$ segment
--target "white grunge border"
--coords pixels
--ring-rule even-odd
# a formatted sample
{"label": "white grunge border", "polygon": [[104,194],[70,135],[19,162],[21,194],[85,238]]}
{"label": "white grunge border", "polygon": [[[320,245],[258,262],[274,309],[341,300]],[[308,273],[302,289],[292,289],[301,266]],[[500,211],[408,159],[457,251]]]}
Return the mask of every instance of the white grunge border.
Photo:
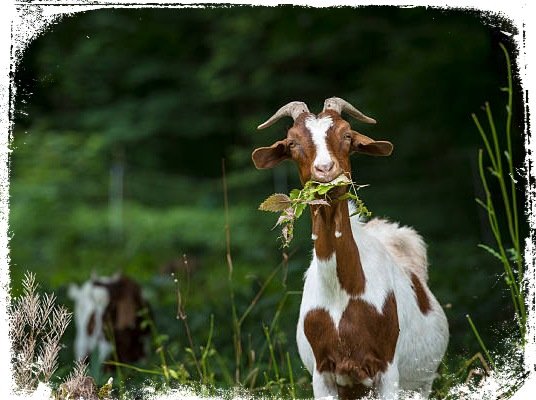
{"label": "white grunge border", "polygon": [[[527,179],[525,211],[528,217],[530,232],[525,244],[525,287],[527,291],[528,324],[525,353],[525,367],[528,377],[512,398],[522,400],[535,398],[536,388],[536,266],[535,261],[536,197],[535,140],[530,131],[535,119],[529,106],[534,103],[530,95],[536,92],[535,87],[534,48],[536,29],[531,24],[530,17],[534,0],[422,0],[402,1],[370,0],[338,1],[302,0],[292,1],[278,0],[271,4],[266,1],[253,0],[220,2],[203,0],[199,1],[117,0],[0,0],[0,357],[0,376],[2,380],[0,387],[0,399],[18,399],[29,398],[15,394],[10,361],[9,318],[7,312],[10,282],[9,267],[10,263],[9,252],[9,177],[10,143],[13,132],[14,101],[17,91],[14,79],[15,72],[28,44],[53,24],[59,23],[62,17],[93,9],[112,8],[143,8],[166,7],[173,8],[202,7],[209,4],[265,5],[290,4],[301,6],[325,7],[336,6],[393,5],[403,7],[426,6],[446,8],[470,9],[501,14],[513,22],[519,34],[514,37],[519,51],[518,62],[526,109],[525,132],[525,148],[527,153],[524,168]],[[465,387],[454,388],[452,394],[454,398],[473,399],[495,399],[499,389],[508,383],[508,374],[498,373],[488,379],[484,385],[475,391]],[[198,398],[192,391],[185,389],[164,394],[158,399],[191,399]],[[30,398],[37,399],[51,398],[50,388],[42,385]],[[151,388],[147,388],[147,395],[151,394]]]}

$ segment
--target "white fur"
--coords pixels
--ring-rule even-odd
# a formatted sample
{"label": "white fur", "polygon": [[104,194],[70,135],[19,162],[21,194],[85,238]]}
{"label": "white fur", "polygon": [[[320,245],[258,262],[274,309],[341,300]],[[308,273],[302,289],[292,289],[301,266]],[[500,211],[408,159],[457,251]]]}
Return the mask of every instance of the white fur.
{"label": "white fur", "polygon": [[[424,397],[428,395],[438,367],[446,349],[448,341],[448,324],[444,313],[440,305],[426,285],[427,272],[426,255],[423,241],[414,230],[383,221],[364,224],[357,218],[351,218],[352,232],[359,251],[366,282],[364,293],[357,297],[373,305],[380,314],[387,295],[392,290],[396,298],[400,331],[393,362],[386,371],[375,379],[380,397],[386,399],[396,399],[399,390],[418,390]],[[313,386],[315,398],[334,393],[331,387],[336,380],[345,380],[328,373],[318,374],[312,349],[305,335],[303,327],[306,314],[312,309],[321,308],[328,311],[337,328],[342,315],[351,297],[341,287],[337,278],[335,253],[329,260],[320,260],[314,253],[312,261],[306,273],[297,331],[297,341],[299,353],[304,364],[313,376]],[[411,272],[416,272],[430,301],[431,309],[425,316],[419,309],[411,282]],[[392,243],[399,243],[400,239],[405,245],[396,247]]]}
{"label": "white fur", "polygon": [[402,268],[409,276],[414,272],[424,282],[428,282],[428,263],[426,249],[426,245],[421,237],[413,228],[405,226],[401,227],[395,222],[390,222],[382,219],[374,218],[362,226],[367,232],[376,237],[384,244],[391,255]]}
{"label": "white fur", "polygon": [[[91,354],[97,348],[99,362],[103,362],[109,355],[112,349],[112,345],[104,338],[103,323],[103,316],[110,299],[108,291],[105,287],[96,285],[90,280],[85,282],[79,287],[74,284],[69,285],[68,295],[74,302],[75,309],[74,311],[76,330],[76,334],[74,346],[76,359],[80,359]],[[93,314],[95,324],[92,333],[88,335],[87,328]],[[100,278],[107,282],[112,282],[118,279],[118,277]]]}
{"label": "white fur", "polygon": [[333,161],[328,149],[326,140],[327,136],[327,132],[332,125],[332,119],[329,117],[325,117],[318,119],[314,116],[310,116],[305,121],[305,126],[309,129],[314,144],[316,148],[316,156],[314,162],[314,166],[321,166],[329,164]]}

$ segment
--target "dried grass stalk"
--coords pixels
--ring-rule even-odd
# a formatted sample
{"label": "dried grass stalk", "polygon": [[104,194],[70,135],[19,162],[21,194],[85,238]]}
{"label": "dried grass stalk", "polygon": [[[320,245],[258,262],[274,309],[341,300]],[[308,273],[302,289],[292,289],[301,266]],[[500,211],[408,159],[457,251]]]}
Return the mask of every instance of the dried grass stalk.
{"label": "dried grass stalk", "polygon": [[56,298],[54,294],[39,295],[34,273],[27,272],[22,282],[23,292],[21,296],[13,299],[9,309],[11,317],[10,335],[12,340],[13,355],[12,360],[15,382],[19,390],[30,391],[35,389],[39,382],[48,383],[58,366],[58,356],[62,347],[61,339],[73,316],[65,307],[56,304]]}

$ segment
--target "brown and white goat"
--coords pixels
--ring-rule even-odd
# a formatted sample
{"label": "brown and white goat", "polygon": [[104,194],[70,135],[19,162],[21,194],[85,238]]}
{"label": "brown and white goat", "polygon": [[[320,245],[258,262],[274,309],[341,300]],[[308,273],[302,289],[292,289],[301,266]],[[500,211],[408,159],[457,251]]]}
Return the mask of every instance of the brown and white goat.
{"label": "brown and white goat", "polygon": [[[297,331],[298,350],[303,363],[312,375],[315,398],[329,396],[345,398],[353,398],[376,394],[385,399],[396,399],[401,390],[417,391],[425,397],[429,395],[438,366],[445,352],[448,341],[448,324],[442,308],[427,286],[427,262],[425,245],[420,236],[412,229],[377,219],[364,223],[357,217],[351,218],[353,204],[338,199],[348,189],[339,187],[329,191],[330,205],[310,205],[312,220],[313,259],[306,273]],[[305,103],[292,102],[281,108],[258,129],[266,128],[285,116],[292,116],[294,122],[285,139],[278,141],[271,146],[256,149],[251,156],[255,166],[260,169],[273,167],[286,158],[296,162],[302,184],[308,181],[329,182],[343,173],[350,178],[351,170],[349,156],[354,152],[382,157],[390,155],[393,147],[390,142],[374,140],[353,130],[348,122],[341,117],[342,111],[366,123],[376,123],[343,99],[333,97],[325,101],[323,111],[317,115],[310,113]]]}
{"label": "brown and white goat", "polygon": [[141,324],[143,318],[139,312],[148,306],[142,296],[140,286],[130,278],[118,274],[111,277],[95,277],[85,282],[80,286],[73,284],[69,287],[69,296],[74,302],[74,313],[76,328],[76,334],[74,346],[76,359],[82,359],[97,351],[99,364],[108,359],[115,347],[115,354],[119,362],[134,362],[144,356],[143,341],[144,336],[148,334],[148,329],[142,329]]}

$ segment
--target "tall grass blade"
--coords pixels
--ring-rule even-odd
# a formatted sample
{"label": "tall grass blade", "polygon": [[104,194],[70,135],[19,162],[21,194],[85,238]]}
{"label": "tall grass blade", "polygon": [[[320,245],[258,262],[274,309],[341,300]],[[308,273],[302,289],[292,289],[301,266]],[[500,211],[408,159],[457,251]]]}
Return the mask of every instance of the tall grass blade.
{"label": "tall grass blade", "polygon": [[481,337],[478,331],[469,314],[467,314],[466,317],[469,323],[474,334],[478,341],[480,346],[484,352],[489,363],[496,370],[496,366],[490,354]]}

